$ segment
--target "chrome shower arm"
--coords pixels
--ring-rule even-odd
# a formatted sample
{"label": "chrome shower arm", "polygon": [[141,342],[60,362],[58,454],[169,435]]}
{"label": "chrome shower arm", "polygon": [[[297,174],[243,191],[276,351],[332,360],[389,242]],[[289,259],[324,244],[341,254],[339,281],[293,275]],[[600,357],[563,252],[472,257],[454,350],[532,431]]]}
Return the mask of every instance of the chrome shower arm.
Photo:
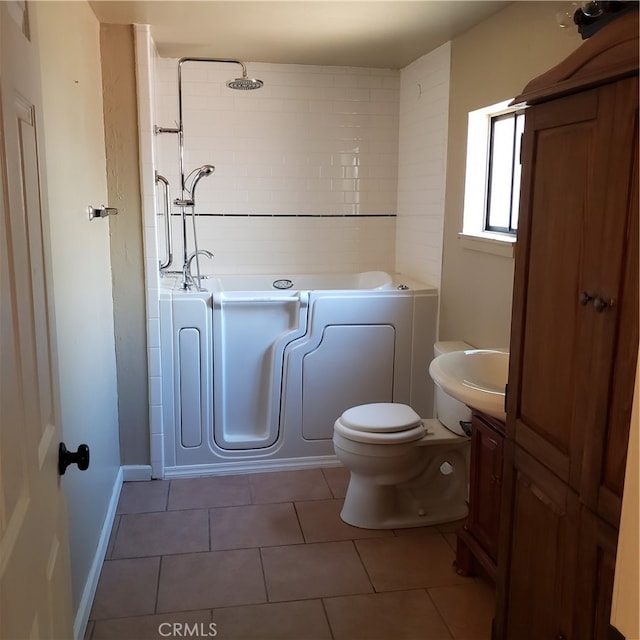
{"label": "chrome shower arm", "polygon": [[235,59],[219,58],[197,57],[184,57],[179,59],[178,64],[178,74],[180,78],[182,64],[186,62],[209,62],[224,63],[239,64],[242,68],[243,75],[246,76],[247,74],[246,65],[242,61]]}
{"label": "chrome shower arm", "polygon": [[182,195],[184,200],[185,188],[184,161],[184,140],[183,117],[182,82],[182,65],[187,62],[216,62],[234,64],[239,64],[242,68],[243,72],[243,76],[246,76],[246,66],[242,61],[233,59],[197,57],[184,57],[179,59],[178,64],[178,114],[179,118],[178,127],[178,134],[179,138],[178,142],[179,150],[180,175]]}

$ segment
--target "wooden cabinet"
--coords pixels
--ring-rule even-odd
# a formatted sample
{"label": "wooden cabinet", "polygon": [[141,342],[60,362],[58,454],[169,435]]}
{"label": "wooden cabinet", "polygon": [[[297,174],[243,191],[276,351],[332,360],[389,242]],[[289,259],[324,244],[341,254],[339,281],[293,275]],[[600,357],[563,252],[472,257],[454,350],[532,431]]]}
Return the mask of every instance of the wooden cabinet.
{"label": "wooden cabinet", "polygon": [[507,411],[505,468],[495,638],[510,640],[604,638],[607,634],[638,343],[638,16],[635,10],[606,26],[557,67],[530,83],[519,100],[528,103],[523,144],[520,216],[516,256]]}
{"label": "wooden cabinet", "polygon": [[570,638],[574,607],[572,602],[577,554],[576,544],[579,518],[579,505],[577,497],[559,478],[510,440],[506,445],[505,468],[505,499],[513,505],[510,515],[508,605],[502,612],[502,619],[496,619],[495,629],[500,631],[499,636],[515,640],[534,640]]}
{"label": "wooden cabinet", "polygon": [[503,459],[504,423],[482,414],[474,412],[472,418],[469,507],[469,513],[466,523],[457,533],[456,570],[463,575],[473,575],[479,569],[495,582],[501,505],[501,498]]}

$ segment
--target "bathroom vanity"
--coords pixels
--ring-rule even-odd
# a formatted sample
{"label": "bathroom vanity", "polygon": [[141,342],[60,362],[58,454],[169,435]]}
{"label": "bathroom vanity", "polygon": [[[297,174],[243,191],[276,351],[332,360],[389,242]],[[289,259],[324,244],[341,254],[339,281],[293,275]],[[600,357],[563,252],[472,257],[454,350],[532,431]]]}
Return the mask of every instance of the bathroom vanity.
{"label": "bathroom vanity", "polygon": [[501,504],[505,426],[504,422],[475,410],[472,415],[469,504],[469,511],[466,523],[458,530],[455,567],[457,572],[462,575],[473,575],[479,572],[484,574],[495,583],[497,565]]}

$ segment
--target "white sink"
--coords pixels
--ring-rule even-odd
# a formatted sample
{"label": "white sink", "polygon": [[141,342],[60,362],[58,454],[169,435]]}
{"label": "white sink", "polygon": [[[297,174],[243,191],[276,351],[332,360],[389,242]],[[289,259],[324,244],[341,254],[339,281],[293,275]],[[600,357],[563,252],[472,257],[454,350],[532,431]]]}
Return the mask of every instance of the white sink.
{"label": "white sink", "polygon": [[449,395],[470,407],[493,417],[504,421],[506,417],[504,410],[505,386],[507,382],[509,353],[505,351],[491,350],[467,350],[446,353],[436,357],[430,364],[429,372],[433,380]]}

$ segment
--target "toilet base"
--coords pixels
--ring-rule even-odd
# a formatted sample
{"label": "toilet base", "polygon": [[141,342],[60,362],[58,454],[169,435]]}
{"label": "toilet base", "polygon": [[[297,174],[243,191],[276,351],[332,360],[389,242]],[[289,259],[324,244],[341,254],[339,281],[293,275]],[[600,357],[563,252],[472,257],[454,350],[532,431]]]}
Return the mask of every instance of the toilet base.
{"label": "toilet base", "polygon": [[392,529],[409,528],[434,525],[459,520],[467,516],[468,512],[466,491],[456,491],[456,495],[446,495],[434,500],[432,495],[427,494],[423,491],[406,486],[382,485],[372,482],[372,478],[352,472],[340,517],[346,524],[365,529]]}

